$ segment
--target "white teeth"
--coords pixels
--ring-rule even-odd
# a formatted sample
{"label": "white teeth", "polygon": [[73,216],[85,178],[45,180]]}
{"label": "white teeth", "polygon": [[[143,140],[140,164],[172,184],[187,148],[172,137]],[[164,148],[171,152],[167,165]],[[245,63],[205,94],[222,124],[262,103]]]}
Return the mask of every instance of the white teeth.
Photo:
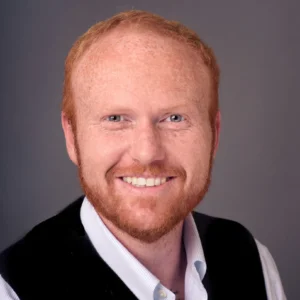
{"label": "white teeth", "polygon": [[146,181],[146,185],[149,186],[154,186],[154,178],[148,178]]}
{"label": "white teeth", "polygon": [[144,178],[138,178],[137,180],[137,184],[140,186],[144,186],[146,183],[146,179]]}
{"label": "white teeth", "polygon": [[167,181],[167,179],[166,177],[158,178],[146,178],[138,177],[140,178],[134,177],[125,177],[121,178],[126,182],[135,186],[140,187],[148,186],[150,187],[157,186],[163,184]]}

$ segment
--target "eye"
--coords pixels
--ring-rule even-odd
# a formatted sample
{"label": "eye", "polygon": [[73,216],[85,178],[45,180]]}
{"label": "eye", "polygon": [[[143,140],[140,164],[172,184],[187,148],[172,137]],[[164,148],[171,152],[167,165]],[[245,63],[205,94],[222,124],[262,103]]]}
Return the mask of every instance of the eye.
{"label": "eye", "polygon": [[166,120],[173,122],[180,122],[185,120],[186,119],[182,116],[178,114],[172,114],[174,115],[170,115]]}
{"label": "eye", "polygon": [[120,115],[111,115],[107,117],[107,120],[113,122],[119,122],[125,119],[124,118],[124,117]]}

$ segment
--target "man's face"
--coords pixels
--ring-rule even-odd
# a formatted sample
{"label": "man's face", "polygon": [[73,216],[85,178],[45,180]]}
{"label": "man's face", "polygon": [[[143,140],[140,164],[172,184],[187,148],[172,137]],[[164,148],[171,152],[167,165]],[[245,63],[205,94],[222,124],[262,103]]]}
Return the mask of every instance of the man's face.
{"label": "man's face", "polygon": [[100,216],[132,236],[146,242],[153,242],[168,232],[179,222],[200,202],[207,190],[209,184],[213,152],[213,129],[209,120],[210,90],[211,86],[208,71],[200,59],[192,50],[176,41],[152,33],[125,32],[112,33],[92,46],[79,63],[73,74],[72,87],[75,101],[76,117],[76,129],[74,146],[76,157],[70,157],[79,167],[81,183],[85,193],[96,209]]}

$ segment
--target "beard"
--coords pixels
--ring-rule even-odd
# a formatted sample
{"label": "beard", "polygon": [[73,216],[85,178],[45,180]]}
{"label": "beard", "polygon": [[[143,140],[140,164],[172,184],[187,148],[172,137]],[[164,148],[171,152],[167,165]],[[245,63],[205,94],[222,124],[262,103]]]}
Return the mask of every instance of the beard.
{"label": "beard", "polygon": [[[186,178],[186,172],[182,169],[175,167],[166,167],[161,163],[157,163],[147,166],[135,164],[129,168],[123,169],[117,167],[113,167],[107,171],[106,175],[107,183],[107,188],[103,189],[100,185],[89,180],[84,171],[84,167],[80,153],[77,138],[75,141],[78,164],[78,172],[81,186],[87,198],[95,209],[99,216],[107,220],[114,226],[123,232],[140,241],[146,243],[151,243],[155,242],[168,233],[178,224],[185,219],[188,214],[200,203],[209,189],[211,178],[213,159],[213,151],[211,151],[208,170],[199,177],[198,183],[185,192],[183,188],[174,196],[161,198],[163,197],[150,196],[144,197],[143,196],[133,199],[128,195],[120,194],[116,189],[114,184],[117,177],[126,174],[142,174],[146,172],[151,174],[155,177],[159,177],[159,174],[171,174],[183,184]],[[155,217],[155,221],[148,226],[144,226],[147,221],[147,216],[144,223],[135,218],[135,207],[158,211]],[[130,202],[130,208],[125,206]]]}

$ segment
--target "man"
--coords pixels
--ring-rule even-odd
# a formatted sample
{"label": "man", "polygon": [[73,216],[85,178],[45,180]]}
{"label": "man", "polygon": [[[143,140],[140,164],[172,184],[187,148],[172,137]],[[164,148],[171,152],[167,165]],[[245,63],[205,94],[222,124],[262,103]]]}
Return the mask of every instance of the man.
{"label": "man", "polygon": [[220,114],[218,106],[219,70],[212,50],[193,32],[179,23],[168,21],[158,16],[143,11],[129,11],[117,15],[90,28],[73,46],[66,60],[62,121],[69,157],[78,167],[82,187],[86,196],[79,199],[61,213],[37,226],[21,240],[3,253],[0,259],[0,299],[187,299],[286,299],[274,261],[268,250],[251,236],[245,228],[234,222],[191,212],[203,198],[209,186],[213,161],[218,146],[220,127]]}

